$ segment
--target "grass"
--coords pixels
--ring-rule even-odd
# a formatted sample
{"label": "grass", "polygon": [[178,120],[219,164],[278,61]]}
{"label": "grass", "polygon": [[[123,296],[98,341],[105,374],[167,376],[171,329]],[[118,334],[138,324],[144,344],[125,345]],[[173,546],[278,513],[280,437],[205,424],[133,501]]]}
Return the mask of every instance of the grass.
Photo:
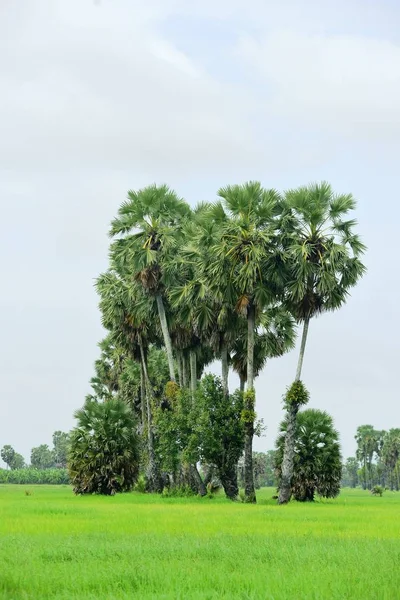
{"label": "grass", "polygon": [[107,600],[131,598],[177,600],[199,599],[312,600],[394,600],[400,598],[400,493],[386,492],[381,499],[361,490],[345,490],[337,500],[305,505],[294,503],[280,508],[271,499],[274,490],[263,489],[258,494],[259,502],[256,506],[231,503],[222,497],[211,499],[169,499],[132,493],[113,497],[75,497],[68,486],[24,486],[2,485],[0,489],[0,598],[11,600],[30,599]]}

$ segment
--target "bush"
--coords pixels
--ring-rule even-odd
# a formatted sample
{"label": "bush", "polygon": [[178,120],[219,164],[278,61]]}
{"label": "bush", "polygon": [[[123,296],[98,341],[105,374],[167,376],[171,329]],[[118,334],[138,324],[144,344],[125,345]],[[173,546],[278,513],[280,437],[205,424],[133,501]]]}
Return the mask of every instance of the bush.
{"label": "bush", "polygon": [[70,482],[68,472],[66,469],[59,469],[57,468],[40,470],[33,468],[20,469],[10,470],[0,469],[0,483],[19,484],[27,485],[34,484],[45,484],[56,485],[69,484]]}
{"label": "bush", "polygon": [[137,479],[139,467],[139,443],[136,431],[136,424],[132,411],[124,401],[113,399],[100,403],[88,398],[83,408],[74,413],[79,425],[71,432],[68,460],[68,467],[75,494],[95,494],[112,495],[118,492],[131,490]]}
{"label": "bush", "polygon": [[192,497],[198,494],[188,485],[180,485],[182,486],[164,487],[162,493],[162,497],[167,498],[177,498]]}
{"label": "bush", "polygon": [[382,497],[384,490],[384,488],[380,485],[376,485],[371,489],[371,493],[376,496]]}

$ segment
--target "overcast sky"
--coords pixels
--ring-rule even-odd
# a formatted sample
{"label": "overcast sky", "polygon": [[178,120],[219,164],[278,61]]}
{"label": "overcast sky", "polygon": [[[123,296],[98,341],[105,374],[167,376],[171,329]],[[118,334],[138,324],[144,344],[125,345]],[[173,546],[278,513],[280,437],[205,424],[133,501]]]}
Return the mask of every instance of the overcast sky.
{"label": "overcast sky", "polygon": [[[213,200],[218,186],[255,179],[280,190],[327,178],[338,192],[352,192],[358,200],[359,231],[369,249],[366,259],[368,272],[342,311],[312,321],[302,377],[312,393],[310,405],[330,411],[341,434],[344,456],[354,454],[356,426],[368,422],[379,428],[400,427],[399,375],[399,272],[400,38],[400,6],[396,0],[307,0],[201,0],[0,0],[0,201],[1,205],[0,382],[0,446],[10,443],[28,459],[32,446],[50,442],[54,429],[68,430],[74,425],[72,414],[84,401],[102,333],[93,280],[107,265],[108,225],[128,190],[154,182],[166,182],[193,204],[200,200]],[[295,375],[296,352],[271,362],[257,382],[258,410],[268,428],[266,437],[256,441],[256,449],[272,448],[282,413],[281,396]]]}

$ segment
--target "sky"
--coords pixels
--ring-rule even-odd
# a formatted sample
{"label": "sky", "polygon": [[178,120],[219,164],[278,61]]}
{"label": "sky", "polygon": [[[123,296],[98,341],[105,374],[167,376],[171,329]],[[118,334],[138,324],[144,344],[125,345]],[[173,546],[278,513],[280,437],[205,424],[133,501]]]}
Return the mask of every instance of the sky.
{"label": "sky", "polygon": [[[253,179],[282,190],[319,180],[328,180],[337,192],[351,192],[357,199],[358,231],[369,248],[364,260],[369,270],[341,311],[312,320],[302,376],[311,394],[310,406],[330,412],[340,433],[344,456],[354,455],[356,426],[369,422],[379,429],[400,426],[400,404],[398,394],[399,323],[397,306],[400,289],[398,270],[399,205],[398,162],[400,143],[400,5],[394,0],[307,0],[212,0],[2,0],[0,4],[0,201],[1,213],[0,258],[2,281],[0,297],[0,445],[10,444],[28,460],[31,447],[50,442],[54,430],[68,431],[74,425],[73,412],[83,404],[103,333],[93,283],[98,274],[107,268],[108,226],[129,189],[166,182],[191,203],[215,199],[219,186]],[[267,427],[266,436],[255,441],[256,450],[272,449],[283,413],[282,396],[295,374],[297,350],[270,362],[257,382],[257,411]]]}

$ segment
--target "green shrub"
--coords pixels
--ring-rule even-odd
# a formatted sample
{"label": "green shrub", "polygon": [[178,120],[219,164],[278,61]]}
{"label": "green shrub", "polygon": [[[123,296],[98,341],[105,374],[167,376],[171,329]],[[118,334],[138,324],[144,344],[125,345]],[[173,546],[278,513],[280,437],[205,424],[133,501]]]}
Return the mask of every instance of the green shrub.
{"label": "green shrub", "polygon": [[376,496],[382,497],[384,490],[383,486],[379,485],[375,485],[371,490],[371,493]]}
{"label": "green shrub", "polygon": [[164,487],[161,495],[165,498],[190,497],[197,495],[195,491],[188,485],[180,485],[182,486]]}
{"label": "green shrub", "polygon": [[147,484],[145,476],[141,474],[142,475],[139,475],[138,479],[135,485],[134,486],[134,491],[137,492],[142,493],[146,493],[147,489]]}
{"label": "green shrub", "polygon": [[102,403],[95,402],[89,398],[82,409],[75,412],[75,417],[78,421],[78,426],[71,432],[68,459],[68,467],[75,494],[94,494],[112,495],[118,492],[131,491],[137,480],[139,468],[139,443],[136,431],[136,422],[131,408],[124,402],[114,398]]}

